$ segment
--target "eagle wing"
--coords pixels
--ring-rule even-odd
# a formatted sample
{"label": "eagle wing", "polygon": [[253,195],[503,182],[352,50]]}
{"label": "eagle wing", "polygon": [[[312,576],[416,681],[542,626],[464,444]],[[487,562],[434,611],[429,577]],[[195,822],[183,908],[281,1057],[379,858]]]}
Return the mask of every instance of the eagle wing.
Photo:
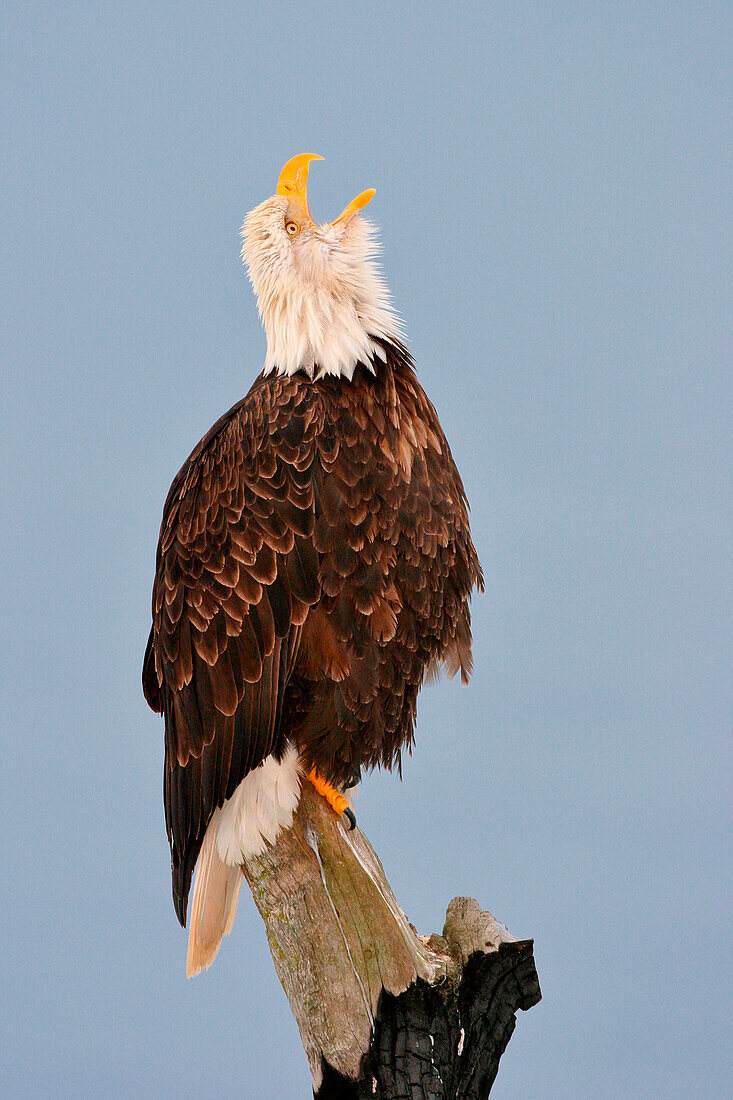
{"label": "eagle wing", "polygon": [[165,717],[164,800],[167,832],[171,847],[174,903],[179,920],[185,926],[188,893],[195,863],[211,816],[233,793],[246,774],[285,745],[281,722],[284,692],[296,660],[303,624],[320,595],[318,557],[312,541],[315,519],[315,441],[321,427],[319,410],[304,387],[292,386],[285,380],[253,387],[247,397],[219,420],[190,456],[173,483],[163,512],[153,593],[153,623],[143,665],[143,689],[149,705]]}

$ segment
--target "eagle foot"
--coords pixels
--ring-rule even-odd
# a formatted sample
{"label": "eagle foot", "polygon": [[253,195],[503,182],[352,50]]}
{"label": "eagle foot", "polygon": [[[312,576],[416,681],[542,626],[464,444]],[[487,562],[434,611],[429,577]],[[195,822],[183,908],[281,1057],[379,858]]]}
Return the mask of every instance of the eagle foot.
{"label": "eagle foot", "polygon": [[349,824],[349,830],[353,830],[356,826],[356,817],[345,797],[313,767],[308,774],[308,778],[320,795],[322,795],[337,814],[345,816]]}

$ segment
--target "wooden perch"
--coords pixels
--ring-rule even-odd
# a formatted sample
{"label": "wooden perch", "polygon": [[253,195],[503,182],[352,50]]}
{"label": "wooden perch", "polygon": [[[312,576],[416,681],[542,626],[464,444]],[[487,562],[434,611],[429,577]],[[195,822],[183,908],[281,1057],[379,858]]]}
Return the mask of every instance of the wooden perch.
{"label": "wooden perch", "polygon": [[531,941],[518,941],[473,899],[456,898],[449,904],[443,936],[419,937],[400,909],[373,848],[360,830],[350,831],[306,782],[294,823],[263,856],[248,862],[243,870],[265,924],[273,960],[296,1020],[310,1066],[316,1100],[476,1100],[488,1096],[502,1054],[514,1029],[516,1012],[536,1004],[541,997]]}

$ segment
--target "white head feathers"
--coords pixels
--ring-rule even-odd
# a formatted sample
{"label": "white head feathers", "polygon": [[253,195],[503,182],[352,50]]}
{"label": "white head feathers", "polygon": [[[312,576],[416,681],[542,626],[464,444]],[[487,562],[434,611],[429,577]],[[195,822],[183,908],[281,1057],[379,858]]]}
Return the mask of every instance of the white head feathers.
{"label": "white head feathers", "polygon": [[389,292],[375,261],[378,248],[373,227],[356,213],[322,226],[314,225],[306,204],[279,193],[249,212],[242,227],[242,257],[247,269],[267,335],[267,352],[264,371],[290,375],[303,368],[312,378],[334,375],[351,379],[358,361],[370,366],[375,355],[383,359],[383,352],[371,337],[390,339],[401,338],[401,324],[392,307]]}

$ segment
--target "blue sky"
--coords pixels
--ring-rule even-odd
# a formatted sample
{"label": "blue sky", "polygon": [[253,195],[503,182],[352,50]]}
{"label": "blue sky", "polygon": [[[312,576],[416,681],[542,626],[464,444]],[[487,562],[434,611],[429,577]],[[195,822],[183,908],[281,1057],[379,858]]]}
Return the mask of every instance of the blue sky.
{"label": "blue sky", "polygon": [[426,389],[437,407],[466,484],[488,593],[475,601],[475,675],[469,688],[443,683],[422,693],[416,747],[403,778],[374,774],[363,786],[358,813],[409,916],[422,932],[440,929],[451,896],[470,893],[521,937],[534,936],[544,1002],[519,1019],[491,1098],[726,1097],[730,1079],[730,515],[730,10],[721,4],[61,4],[8,6],[2,36],[2,430],[3,692],[2,1001],[4,1086],[11,1095],[308,1096],[306,1062],[251,899],[243,896],[234,930],[209,973],[185,982],[185,936],[173,917],[161,800],[162,725],[144,704],[139,687],[160,510],[171,479],[200,435],[246,391],[264,359],[264,338],[239,260],[238,228],[246,211],[273,192],[281,164],[298,151],[324,155],[310,176],[315,216],[332,218],[358,190],[378,189],[368,214],[381,228],[383,263]]}

